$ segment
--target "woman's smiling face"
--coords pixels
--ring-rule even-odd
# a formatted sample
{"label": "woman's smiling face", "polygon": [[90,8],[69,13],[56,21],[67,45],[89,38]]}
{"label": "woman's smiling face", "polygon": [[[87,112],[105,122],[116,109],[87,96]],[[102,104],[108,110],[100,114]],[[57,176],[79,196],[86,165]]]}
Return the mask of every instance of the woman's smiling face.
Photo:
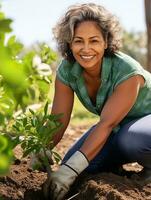
{"label": "woman's smiling face", "polygon": [[74,57],[79,64],[85,69],[92,68],[100,67],[103,58],[104,52],[107,47],[107,44],[102,35],[101,31],[96,22],[90,21],[85,21],[80,23],[79,23],[75,29],[73,39],[70,46],[71,49]]}

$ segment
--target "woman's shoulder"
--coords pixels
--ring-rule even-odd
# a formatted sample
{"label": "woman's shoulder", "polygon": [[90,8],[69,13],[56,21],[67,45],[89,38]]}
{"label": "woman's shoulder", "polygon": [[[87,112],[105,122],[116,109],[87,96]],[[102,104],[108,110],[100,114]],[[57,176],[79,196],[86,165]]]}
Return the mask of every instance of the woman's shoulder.
{"label": "woman's shoulder", "polygon": [[141,65],[140,63],[130,56],[122,52],[117,52],[117,54],[116,52],[112,58],[112,72],[116,74],[122,73],[124,74],[128,74],[134,72],[139,72],[143,73],[144,69]]}
{"label": "woman's shoulder", "polygon": [[70,68],[70,70],[73,65],[72,63],[65,59],[62,59],[59,64],[57,69],[62,70],[66,70]]}
{"label": "woman's shoulder", "polygon": [[59,64],[56,70],[56,72],[57,78],[65,84],[68,85],[70,85],[70,73],[72,65],[68,60],[64,59],[62,59]]}
{"label": "woman's shoulder", "polygon": [[114,54],[114,59],[113,57],[114,61],[115,67],[120,68],[133,68],[131,69],[143,68],[139,62],[130,56],[122,52],[118,52]]}
{"label": "woman's shoulder", "polygon": [[69,85],[71,81],[72,80],[70,74],[71,76],[71,73],[74,63],[72,63],[65,59],[62,59],[59,64],[57,68],[56,73],[57,77],[64,83],[67,85]]}
{"label": "woman's shoulder", "polygon": [[126,80],[131,77],[135,75],[142,75],[147,82],[151,83],[151,74],[146,71],[140,64],[140,63],[135,60],[135,59],[128,55],[121,52],[119,52],[115,54],[112,59],[112,77],[115,83],[115,87],[116,86],[125,80]]}

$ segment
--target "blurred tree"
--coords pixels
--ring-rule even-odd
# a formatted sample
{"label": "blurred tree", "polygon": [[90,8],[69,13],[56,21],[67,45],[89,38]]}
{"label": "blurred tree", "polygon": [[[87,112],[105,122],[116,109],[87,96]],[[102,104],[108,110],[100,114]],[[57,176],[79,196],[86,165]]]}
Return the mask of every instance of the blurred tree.
{"label": "blurred tree", "polygon": [[145,15],[146,19],[147,35],[147,63],[148,69],[147,67],[148,71],[150,71],[151,73],[151,0],[146,0],[144,1],[145,7]]}
{"label": "blurred tree", "polygon": [[146,51],[147,53],[146,44],[146,33],[144,32],[128,32],[124,30],[123,35],[122,41],[123,45],[121,50],[131,56],[139,62],[140,62],[143,67],[146,68]]}
{"label": "blurred tree", "polygon": [[[14,35],[6,37],[12,30],[11,25],[12,19],[7,18],[1,10],[1,5],[0,8],[0,176],[8,172],[11,163],[13,159],[13,154],[12,149],[18,144],[19,140],[13,140],[14,137],[11,135],[12,123],[15,119],[15,115],[18,110],[22,109],[22,112],[25,112],[29,104],[37,103],[41,103],[41,104],[47,100],[48,102],[51,100],[49,96],[50,87],[52,70],[50,65],[57,60],[57,55],[49,46],[45,44],[41,44],[39,51],[30,51],[24,54],[23,53],[24,45],[18,41]],[[36,57],[38,58],[38,62],[34,62]]]}

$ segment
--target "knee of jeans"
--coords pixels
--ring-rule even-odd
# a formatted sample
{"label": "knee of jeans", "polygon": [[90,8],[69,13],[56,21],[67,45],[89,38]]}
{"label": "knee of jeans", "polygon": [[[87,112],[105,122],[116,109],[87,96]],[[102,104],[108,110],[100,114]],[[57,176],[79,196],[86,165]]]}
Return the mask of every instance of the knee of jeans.
{"label": "knee of jeans", "polygon": [[146,154],[146,153],[151,155],[151,146],[149,140],[150,142],[150,138],[146,137],[145,139],[145,135],[143,138],[142,135],[139,135],[135,136],[137,135],[132,133],[134,132],[128,134],[124,134],[118,137],[116,143],[118,149],[123,152],[128,153],[133,155],[136,154],[138,155],[139,154],[141,155]]}
{"label": "knee of jeans", "polygon": [[122,135],[117,138],[116,143],[116,147],[121,154],[130,156],[133,155],[138,154],[138,153],[140,149],[140,145],[139,141],[136,140],[136,138],[131,137],[129,133],[129,135],[124,134],[126,135]]}

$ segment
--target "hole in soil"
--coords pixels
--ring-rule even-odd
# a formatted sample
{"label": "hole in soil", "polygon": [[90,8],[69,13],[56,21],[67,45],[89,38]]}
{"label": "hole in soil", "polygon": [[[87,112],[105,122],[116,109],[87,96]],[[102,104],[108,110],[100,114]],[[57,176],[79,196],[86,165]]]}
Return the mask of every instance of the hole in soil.
{"label": "hole in soil", "polygon": [[24,200],[36,200],[34,199],[39,200],[45,200],[42,190],[37,191],[29,190],[25,192],[24,195]]}

